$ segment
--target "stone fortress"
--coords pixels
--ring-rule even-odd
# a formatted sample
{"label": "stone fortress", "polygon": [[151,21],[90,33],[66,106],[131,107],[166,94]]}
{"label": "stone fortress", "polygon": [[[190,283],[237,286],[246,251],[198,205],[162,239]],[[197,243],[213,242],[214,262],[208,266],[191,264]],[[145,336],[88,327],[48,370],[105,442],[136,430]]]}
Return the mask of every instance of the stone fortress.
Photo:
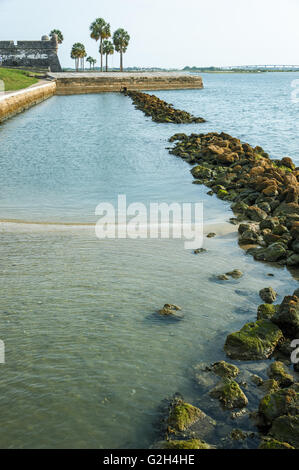
{"label": "stone fortress", "polygon": [[15,45],[14,41],[0,41],[0,63],[2,61],[2,65],[7,67],[36,68],[48,69],[52,72],[61,72],[62,70],[57,53],[58,49],[57,35],[54,35],[50,40],[48,36],[43,36],[40,41],[18,41]]}

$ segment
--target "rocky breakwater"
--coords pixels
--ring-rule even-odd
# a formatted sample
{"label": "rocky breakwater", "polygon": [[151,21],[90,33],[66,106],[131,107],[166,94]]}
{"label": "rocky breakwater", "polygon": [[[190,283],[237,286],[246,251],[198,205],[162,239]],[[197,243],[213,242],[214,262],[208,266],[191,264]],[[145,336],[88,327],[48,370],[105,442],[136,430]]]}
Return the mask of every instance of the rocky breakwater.
{"label": "rocky breakwater", "polygon": [[125,91],[124,93],[131,98],[136,108],[144,112],[145,116],[150,116],[154,122],[163,123],[174,123],[178,124],[187,123],[202,123],[206,120],[200,117],[196,117],[185,111],[180,110],[176,109],[170,104],[160,99],[154,95],[133,91]]}
{"label": "rocky breakwater", "polygon": [[231,221],[239,225],[239,242],[255,259],[260,261],[275,262],[292,267],[299,267],[299,206],[298,202],[299,192],[299,170],[288,156],[278,160],[274,160],[260,147],[254,147],[227,134],[213,132],[206,134],[176,134],[170,138],[170,142],[176,142],[175,147],[169,152],[184,159],[190,164],[195,165],[191,171],[196,183],[205,185],[210,188],[209,194],[216,194],[220,199],[230,201],[232,210],[237,216]]}
{"label": "rocky breakwater", "polygon": [[0,98],[0,122],[1,122],[51,97],[56,93],[56,82],[50,82],[40,85],[34,86],[29,88],[14,92],[10,93],[4,93]]}

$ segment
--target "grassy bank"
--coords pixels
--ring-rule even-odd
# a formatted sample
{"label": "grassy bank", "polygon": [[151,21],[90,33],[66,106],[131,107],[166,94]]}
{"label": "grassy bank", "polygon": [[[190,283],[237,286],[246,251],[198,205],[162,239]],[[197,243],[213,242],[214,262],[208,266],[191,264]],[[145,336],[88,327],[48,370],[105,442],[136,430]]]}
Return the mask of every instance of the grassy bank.
{"label": "grassy bank", "polygon": [[13,91],[22,89],[30,86],[38,82],[39,80],[29,74],[31,73],[24,71],[20,70],[0,68],[0,80],[4,81],[5,91]]}

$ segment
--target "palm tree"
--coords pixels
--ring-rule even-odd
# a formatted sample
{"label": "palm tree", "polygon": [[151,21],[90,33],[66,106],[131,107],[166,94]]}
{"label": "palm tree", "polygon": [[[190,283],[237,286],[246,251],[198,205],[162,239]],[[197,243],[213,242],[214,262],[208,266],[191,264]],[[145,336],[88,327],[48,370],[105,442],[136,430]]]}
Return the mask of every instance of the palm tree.
{"label": "palm tree", "polygon": [[90,36],[97,41],[100,39],[100,46],[99,50],[101,55],[101,71],[103,71],[103,52],[102,48],[103,40],[107,39],[111,37],[110,24],[105,22],[106,21],[102,18],[98,18],[90,25],[90,29],[91,33]]}
{"label": "palm tree", "polygon": [[49,35],[52,39],[55,33],[57,35],[58,43],[58,44],[62,44],[62,43],[64,39],[63,35],[61,31],[57,29],[53,29],[50,33]]}
{"label": "palm tree", "polygon": [[78,71],[79,67],[79,62],[81,62],[81,67],[84,71],[84,58],[85,58],[87,54],[86,53],[85,46],[81,43],[75,43],[72,48],[71,53],[71,58],[75,60],[76,71]]}
{"label": "palm tree", "polygon": [[90,70],[94,59],[90,56],[88,56],[86,60],[88,63],[89,61],[90,66]]}
{"label": "palm tree", "polygon": [[108,40],[104,40],[103,43],[102,47],[103,51],[103,55],[104,53],[106,57],[106,72],[108,72],[108,56],[114,54],[114,47],[112,42]]}
{"label": "palm tree", "polygon": [[129,44],[130,38],[129,34],[123,29],[121,28],[114,32],[113,38],[113,42],[115,47],[115,50],[120,53],[120,70],[122,73],[123,69],[123,55],[126,51]]}

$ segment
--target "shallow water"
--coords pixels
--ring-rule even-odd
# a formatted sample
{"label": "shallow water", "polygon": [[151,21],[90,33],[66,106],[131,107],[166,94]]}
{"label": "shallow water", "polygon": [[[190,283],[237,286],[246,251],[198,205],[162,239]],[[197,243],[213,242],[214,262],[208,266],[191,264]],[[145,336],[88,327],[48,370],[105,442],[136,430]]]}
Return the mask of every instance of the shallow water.
{"label": "shallow water", "polygon": [[[39,226],[2,224],[0,228],[1,296],[1,336],[6,346],[6,359],[1,380],[1,447],[146,448],[158,437],[155,428],[159,405],[164,398],[176,392],[210,412],[193,381],[191,367],[200,361],[211,362],[225,357],[222,350],[226,335],[254,318],[260,301],[257,291],[271,284],[279,293],[278,302],[297,287],[297,283],[286,269],[256,262],[239,248],[234,227],[226,235],[204,240],[208,253],[196,256],[185,250],[181,240],[96,240],[93,228]],[[126,193],[129,201],[205,201],[205,223],[229,219],[231,215],[228,204],[206,195],[207,188],[193,185],[188,165],[166,152],[167,140],[174,132],[224,130],[253,144],[262,146],[274,156],[289,155],[295,159],[298,142],[295,119],[298,107],[287,100],[295,74],[261,74],[257,75],[208,75],[204,77],[205,89],[201,91],[169,91],[156,93],[177,106],[207,118],[208,124],[192,126],[159,125],[147,120],[141,112],[135,110],[129,100],[116,94],[56,97],[7,122],[0,128],[1,192],[0,219],[19,219],[27,221],[93,222],[95,205],[103,199],[113,201],[117,193]],[[183,306],[184,320],[174,323],[157,317],[155,313],[166,301]],[[241,280],[218,284],[210,279],[233,268],[241,269],[245,274]],[[266,364],[245,364],[246,368],[260,367],[263,375]],[[216,418],[226,419],[216,408]],[[253,410],[258,403],[253,400],[249,405]]]}

